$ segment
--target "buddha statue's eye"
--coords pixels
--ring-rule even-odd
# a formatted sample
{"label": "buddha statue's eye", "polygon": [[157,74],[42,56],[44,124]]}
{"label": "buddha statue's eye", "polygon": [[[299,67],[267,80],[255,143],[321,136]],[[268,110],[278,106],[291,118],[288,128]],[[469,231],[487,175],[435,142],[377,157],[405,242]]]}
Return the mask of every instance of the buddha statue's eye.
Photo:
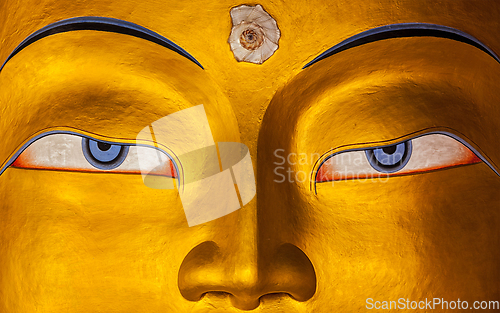
{"label": "buddha statue's eye", "polygon": [[364,150],[369,163],[376,170],[380,172],[387,173],[392,173],[397,172],[404,168],[410,159],[412,150],[411,140],[380,148],[370,149]]}
{"label": "buddha statue's eye", "polygon": [[370,148],[344,151],[328,156],[322,163],[317,171],[316,182],[322,182],[352,179],[362,179],[414,174],[483,162],[480,158],[470,149],[454,137],[444,134],[428,134],[419,137],[389,145]]}
{"label": "buddha statue's eye", "polygon": [[83,153],[86,159],[90,164],[96,168],[104,170],[109,170],[114,169],[118,167],[123,163],[127,156],[129,150],[129,146],[125,145],[113,144],[103,142],[86,138],[82,138],[82,147]]}
{"label": "buddha statue's eye", "polygon": [[51,134],[40,138],[34,141],[20,153],[11,166],[16,168],[87,172],[98,172],[132,174],[144,174],[147,167],[147,174],[177,178],[177,171],[171,157],[164,151],[154,147],[121,143],[107,142],[74,134]]}

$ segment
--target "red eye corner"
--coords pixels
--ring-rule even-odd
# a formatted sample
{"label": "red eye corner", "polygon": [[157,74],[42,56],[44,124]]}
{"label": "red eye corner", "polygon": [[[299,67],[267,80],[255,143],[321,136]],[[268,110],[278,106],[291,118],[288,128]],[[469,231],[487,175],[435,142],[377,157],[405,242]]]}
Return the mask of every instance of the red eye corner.
{"label": "red eye corner", "polygon": [[350,179],[343,175],[339,172],[335,171],[335,169],[329,163],[330,158],[321,166],[317,173],[316,180],[316,182],[321,182],[336,181],[348,179]]}
{"label": "red eye corner", "polygon": [[[97,173],[138,174],[178,178],[178,174],[174,163],[167,154],[152,147],[131,145],[124,148],[119,147],[126,147],[120,144],[103,146],[103,151],[107,151],[114,146],[116,150],[124,151],[120,164],[115,163],[113,157],[109,157],[110,154],[97,155],[102,160],[98,160],[93,156],[85,155],[85,151],[82,147],[82,136],[67,134],[57,134],[43,137],[35,141],[23,151],[11,165],[13,168],[62,171]],[[143,159],[140,163],[139,156]]]}
{"label": "red eye corner", "polygon": [[33,163],[28,161],[30,161],[27,151],[25,151],[19,155],[15,161],[11,164],[11,167],[20,168],[40,168],[35,165],[36,164],[31,164],[32,165],[30,166],[30,163]]}
{"label": "red eye corner", "polygon": [[[171,160],[167,160],[169,161],[162,163],[162,165],[154,169],[147,174],[149,175],[162,176],[167,177],[178,178],[178,175],[173,162]],[[140,174],[140,173],[141,172],[137,173]]]}
{"label": "red eye corner", "polygon": [[[401,146],[401,143],[385,148],[374,148],[366,150],[348,151],[337,154],[331,157],[322,164],[317,173],[316,182],[324,182],[355,179],[384,178],[396,176],[422,173],[430,171],[474,164],[482,162],[480,158],[473,152],[460,142],[452,137],[441,134],[429,134],[411,140],[413,148],[408,151],[408,159],[407,163],[402,163],[398,165],[398,160],[404,159],[394,154],[397,149],[393,148],[397,145]],[[368,153],[365,151],[374,151],[377,150],[377,153]],[[369,154],[372,159],[368,159]],[[379,157],[379,161],[374,159]]]}
{"label": "red eye corner", "polygon": [[[26,169],[48,170],[67,171],[77,172],[100,173],[134,174],[143,174],[139,169],[128,169],[119,167],[115,169],[103,171],[103,170],[91,167],[86,164],[80,167],[73,166],[69,166],[62,164],[59,165],[55,164],[46,164],[46,162],[37,162],[36,158],[30,155],[30,152],[26,150],[12,163],[11,167],[15,168]],[[161,166],[157,167],[148,173],[146,174],[151,175],[178,178],[178,175],[173,162],[170,159],[165,162],[163,162]]]}

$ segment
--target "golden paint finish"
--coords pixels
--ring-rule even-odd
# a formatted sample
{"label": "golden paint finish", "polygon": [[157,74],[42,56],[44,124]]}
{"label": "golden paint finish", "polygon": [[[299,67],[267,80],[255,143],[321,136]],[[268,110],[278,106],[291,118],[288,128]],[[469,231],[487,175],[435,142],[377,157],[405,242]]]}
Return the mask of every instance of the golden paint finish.
{"label": "golden paint finish", "polygon": [[[262,65],[236,62],[227,42],[231,27],[230,10],[242,2],[163,1],[0,1],[0,57],[2,61],[29,34],[55,21],[78,16],[107,16],[137,23],[167,37],[193,55],[206,70],[166,48],[131,36],[93,31],[77,31],[53,35],[31,44],[10,60],[0,74],[0,164],[5,164],[26,141],[47,130],[68,130],[115,142],[132,143],[144,127],[169,114],[203,103],[215,142],[242,142],[249,147],[256,173],[257,196],[243,208],[219,219],[188,228],[178,191],[146,188],[140,175],[78,173],[8,168],[0,177],[0,313],[63,312],[235,312],[364,312],[367,297],[382,301],[406,298],[416,301],[437,297],[450,301],[500,301],[500,178],[484,163],[378,181],[347,181],[313,184],[319,162],[334,152],[391,143],[431,131],[447,131],[465,140],[499,171],[500,155],[497,145],[500,127],[500,64],[479,49],[449,39],[424,37],[389,39],[346,50],[301,71],[304,65],[326,49],[362,31],[388,24],[414,22],[441,24],[468,32],[500,55],[500,4],[495,1],[292,1],[264,1],[259,3],[277,22],[281,31],[280,48]],[[278,153],[289,158],[292,180],[277,184]]]}
{"label": "golden paint finish", "polygon": [[[433,131],[445,131],[456,134],[471,144],[494,164],[499,164],[498,151],[493,144],[498,132],[485,130],[499,129],[498,113],[499,94],[493,91],[500,76],[500,66],[493,59],[462,44],[443,39],[413,38],[378,42],[343,52],[350,60],[332,57],[298,75],[277,94],[269,106],[263,121],[258,144],[259,183],[258,196],[259,220],[269,239],[278,234],[281,240],[291,240],[308,254],[316,270],[318,281],[317,291],[307,312],[327,312],[325,306],[335,311],[364,311],[367,298],[382,300],[439,298],[468,300],[470,304],[478,298],[498,299],[500,290],[498,262],[500,255],[493,247],[499,243],[500,197],[495,189],[500,187],[499,177],[485,164],[481,164],[403,177],[318,183],[315,191],[309,180],[318,168],[320,160],[332,153],[359,147],[372,147]],[[281,179],[274,171],[282,156],[292,155],[291,166],[295,183],[273,183],[273,179]],[[288,123],[276,125],[276,119],[285,119]],[[441,51],[459,51],[450,56]],[[283,169],[279,174],[289,176]]]}

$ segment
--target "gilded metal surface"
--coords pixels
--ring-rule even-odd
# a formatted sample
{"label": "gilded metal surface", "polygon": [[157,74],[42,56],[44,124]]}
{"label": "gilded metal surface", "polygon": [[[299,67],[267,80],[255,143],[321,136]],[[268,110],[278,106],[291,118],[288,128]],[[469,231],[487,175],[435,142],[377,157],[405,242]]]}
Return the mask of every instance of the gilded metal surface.
{"label": "gilded metal surface", "polygon": [[[341,150],[393,143],[428,132],[445,131],[462,138],[499,171],[500,155],[497,145],[500,128],[500,65],[488,54],[470,45],[444,38],[420,37],[383,40],[346,50],[302,70],[303,66],[330,47],[363,31],[388,24],[418,22],[443,25],[467,32],[500,55],[500,3],[494,0],[412,1],[263,1],[258,3],[277,21],[281,32],[280,47],[263,65],[236,62],[226,42],[232,26],[229,11],[242,3],[234,1],[91,1],[0,0],[0,61],[4,60],[26,36],[53,22],[77,16],[105,16],[129,21],[153,30],[182,47],[203,65],[204,70],[179,54],[143,39],[109,32],[78,31],[52,35],[27,46],[7,63],[0,75],[0,164],[5,164],[23,144],[42,132],[53,130],[73,131],[109,142],[132,143],[144,127],[169,114],[203,103],[215,142],[242,142],[250,148],[256,174],[257,196],[243,208],[221,218],[189,228],[178,191],[147,188],[140,175],[36,170],[9,168],[0,176],[0,309],[1,313],[64,312],[227,312],[365,312],[367,298],[381,300],[440,298],[451,301],[500,300],[500,178],[484,163],[419,174],[391,178],[385,182],[356,180],[314,184],[312,178],[322,157]],[[285,167],[286,182],[277,183],[276,166]],[[276,153],[289,158],[282,166]]]}

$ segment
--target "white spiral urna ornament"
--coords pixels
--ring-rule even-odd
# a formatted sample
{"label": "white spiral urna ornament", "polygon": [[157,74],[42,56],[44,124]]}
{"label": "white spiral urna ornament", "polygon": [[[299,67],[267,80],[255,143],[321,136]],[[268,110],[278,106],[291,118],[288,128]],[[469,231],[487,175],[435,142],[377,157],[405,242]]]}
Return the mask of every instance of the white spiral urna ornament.
{"label": "white spiral urna ornament", "polygon": [[233,27],[228,41],[232,51],[237,61],[241,61],[261,64],[269,58],[278,48],[278,43],[280,36],[280,31],[275,20],[265,11],[261,5],[252,6],[243,5],[235,7],[230,11]]}

